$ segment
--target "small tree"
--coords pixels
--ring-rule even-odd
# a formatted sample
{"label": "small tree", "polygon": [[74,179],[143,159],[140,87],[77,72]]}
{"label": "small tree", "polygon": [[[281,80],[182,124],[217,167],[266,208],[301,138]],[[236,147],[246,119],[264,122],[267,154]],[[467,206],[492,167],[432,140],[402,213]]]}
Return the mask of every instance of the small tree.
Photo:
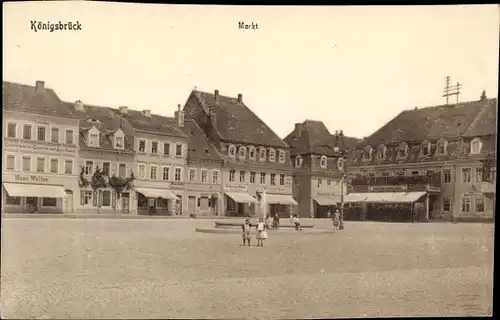
{"label": "small tree", "polygon": [[102,189],[107,188],[108,184],[104,175],[102,171],[103,170],[98,167],[97,167],[91,179],[90,184],[91,187],[94,192],[94,196],[95,194],[97,198],[96,200],[97,206],[97,212],[100,213],[101,203],[100,199],[101,197]]}
{"label": "small tree", "polygon": [[132,171],[131,172],[130,177],[126,178],[121,177],[117,177],[114,173],[113,175],[109,180],[109,184],[111,187],[115,192],[116,196],[113,205],[114,210],[116,211],[117,209],[117,204],[120,204],[119,200],[120,200],[123,193],[125,191],[131,190],[133,187],[133,183],[135,179],[135,177]]}

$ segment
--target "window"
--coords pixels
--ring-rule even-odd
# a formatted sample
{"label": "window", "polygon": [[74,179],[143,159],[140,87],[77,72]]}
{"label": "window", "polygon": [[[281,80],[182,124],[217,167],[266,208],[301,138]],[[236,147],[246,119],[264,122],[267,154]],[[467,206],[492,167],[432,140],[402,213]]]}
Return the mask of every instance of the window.
{"label": "window", "polygon": [[431,143],[427,142],[423,142],[421,146],[421,151],[423,156],[429,156],[431,152]]}
{"label": "window", "polygon": [[328,179],[327,182],[327,186],[331,186],[331,180]]}
{"label": "window", "polygon": [[378,150],[377,156],[379,160],[384,160],[386,157],[386,153],[387,149],[385,145],[381,145]]}
{"label": "window", "polygon": [[239,158],[245,159],[246,157],[246,148],[244,147],[240,147],[239,150]]}
{"label": "window", "polygon": [[479,138],[476,138],[471,141],[471,154],[477,154],[481,152],[481,148],[482,144]]}
{"label": "window", "polygon": [[274,149],[270,149],[269,152],[269,161],[271,162],[275,162],[276,159],[275,158],[276,156],[275,151]]}
{"label": "window", "polygon": [[322,156],[320,160],[320,167],[322,168],[326,168],[327,166],[327,158],[326,156]]}
{"label": "window", "polygon": [[283,151],[279,151],[279,163],[285,163],[285,152]]}
{"label": "window", "polygon": [[449,198],[443,198],[443,212],[449,212],[451,208],[451,202]]}
{"label": "window", "polygon": [[365,160],[370,160],[372,156],[372,147],[368,146],[364,149],[363,158]]}
{"label": "window", "polygon": [[462,172],[463,182],[466,183],[470,183],[471,181],[471,169],[469,168],[462,168]]}
{"label": "window", "polygon": [[228,153],[230,157],[235,157],[235,155],[236,147],[231,145],[230,147],[229,145],[229,148]]}
{"label": "window", "polygon": [[7,196],[6,203],[6,205],[16,206],[20,206],[21,204],[21,198],[19,197],[15,197]]}
{"label": "window", "polygon": [[250,172],[250,183],[255,183],[255,180],[256,172]]}
{"label": "window", "polygon": [[471,202],[470,198],[462,198],[462,206],[461,211],[464,212],[470,212]]}
{"label": "window", "polygon": [[164,181],[168,181],[169,179],[169,167],[163,167],[163,171],[162,178]]}
{"label": "window", "polygon": [[102,206],[107,207],[111,206],[111,192],[108,190],[103,190],[102,193]]}
{"label": "window", "polygon": [[476,198],[475,201],[476,208],[476,212],[484,212],[484,199],[480,198]]}
{"label": "window", "polygon": [[153,154],[157,154],[158,152],[158,142],[155,142],[155,141],[151,143],[151,153]]}
{"label": "window", "polygon": [[58,173],[58,159],[51,159],[50,162],[50,172],[53,173]]}
{"label": "window", "polygon": [[30,125],[24,125],[23,128],[23,139],[27,140],[31,140],[32,138],[32,126]]}
{"label": "window", "polygon": [[265,161],[266,159],[266,152],[265,148],[261,148],[259,152],[259,158],[261,161]]}
{"label": "window", "polygon": [[446,152],[446,143],[444,142],[440,142],[438,145],[438,155],[444,155]]}
{"label": "window", "polygon": [[451,170],[447,169],[446,169],[444,170],[443,171],[443,175],[444,183],[451,183]]}
{"label": "window", "polygon": [[270,184],[272,185],[276,185],[276,180],[275,182],[276,178],[276,174],[275,173],[271,173],[270,176]]}
{"label": "window", "polygon": [[241,183],[244,183],[245,181],[246,172],[244,171],[240,171],[240,179],[239,179]]}
{"label": "window", "polygon": [[37,172],[45,172],[45,158],[41,157],[38,157],[37,160]]}
{"label": "window", "polygon": [[229,181],[231,182],[235,182],[235,170],[230,170],[229,175]]}
{"label": "window", "polygon": [[65,160],[65,174],[72,174],[73,172],[73,161],[71,160]]}
{"label": "window", "polygon": [[219,182],[219,171],[214,171],[216,170],[212,171],[212,183],[214,184],[218,184]]}
{"label": "window", "polygon": [[139,140],[139,152],[145,152],[146,145],[146,141],[144,140]]}
{"label": "window", "polygon": [[42,198],[42,207],[56,207],[57,205],[57,198]]}
{"label": "window", "polygon": [[408,149],[408,145],[405,143],[403,143],[399,145],[398,150],[398,158],[402,158],[406,157]]}
{"label": "window", "polygon": [[138,174],[140,178],[145,178],[146,174],[146,165],[144,164],[139,164],[138,167]]}
{"label": "window", "polygon": [[126,177],[126,164],[119,164],[118,176],[121,177]]}
{"label": "window", "polygon": [[411,171],[411,176],[418,176],[419,175],[419,171]]}
{"label": "window", "polygon": [[163,154],[167,156],[171,155],[170,154],[170,143],[164,143],[163,150]]}
{"label": "window", "polygon": [[195,182],[196,180],[196,170],[194,169],[190,169],[189,172],[189,182]]}
{"label": "window", "polygon": [[73,130],[66,130],[65,135],[66,133],[65,138],[65,143],[68,144],[72,144],[74,143],[73,140],[74,133]]}
{"label": "window", "polygon": [[16,138],[16,124],[14,123],[8,123],[7,130],[7,137],[12,138]]}
{"label": "window", "polygon": [[124,148],[124,137],[120,136],[116,136],[115,139],[115,147],[118,148]]}
{"label": "window", "polygon": [[260,184],[265,184],[266,182],[266,173],[260,173]]}
{"label": "window", "polygon": [[89,190],[82,190],[81,193],[81,205],[92,205],[92,198],[93,192]]}
{"label": "window", "polygon": [[110,162],[103,162],[103,169],[102,171],[103,175],[108,176],[110,176]]}
{"label": "window", "polygon": [[174,180],[177,182],[181,182],[182,180],[182,170],[181,168],[177,168],[175,169]]}
{"label": "window", "polygon": [[404,172],[402,171],[397,171],[396,174],[398,176],[403,176],[404,174]]}
{"label": "window", "polygon": [[53,128],[55,127],[51,128],[51,142],[55,143],[59,143],[59,128]]}
{"label": "window", "polygon": [[207,170],[202,170],[201,173],[201,182],[203,183],[207,183],[207,180],[208,174]]}
{"label": "window", "polygon": [[476,181],[477,183],[482,182],[483,174],[483,168],[476,168]]}
{"label": "window", "polygon": [[294,178],[294,185],[297,189],[299,186],[299,179],[298,178]]}
{"label": "window", "polygon": [[93,175],[93,161],[86,161],[85,166],[85,174],[91,175],[92,173]]}
{"label": "window", "polygon": [[295,167],[300,168],[302,165],[302,158],[300,155],[296,157],[295,160]]}
{"label": "window", "polygon": [[249,152],[249,157],[251,160],[255,160],[256,158],[256,149],[254,147],[250,147]]}
{"label": "window", "polygon": [[158,167],[153,165],[151,165],[150,168],[150,179],[153,180],[157,180],[158,176]]}
{"label": "window", "polygon": [[15,156],[11,155],[7,155],[6,165],[6,169],[9,170],[15,170]]}
{"label": "window", "polygon": [[319,189],[322,185],[322,179],[318,179],[318,183],[317,186]]}
{"label": "window", "polygon": [[89,145],[96,146],[98,146],[98,134],[90,134],[89,137]]}
{"label": "window", "polygon": [[182,144],[177,144],[176,147],[176,156],[182,156]]}
{"label": "window", "polygon": [[280,174],[280,179],[279,183],[282,187],[285,183],[285,174]]}
{"label": "window", "polygon": [[37,130],[37,140],[40,141],[46,141],[46,127],[40,126]]}

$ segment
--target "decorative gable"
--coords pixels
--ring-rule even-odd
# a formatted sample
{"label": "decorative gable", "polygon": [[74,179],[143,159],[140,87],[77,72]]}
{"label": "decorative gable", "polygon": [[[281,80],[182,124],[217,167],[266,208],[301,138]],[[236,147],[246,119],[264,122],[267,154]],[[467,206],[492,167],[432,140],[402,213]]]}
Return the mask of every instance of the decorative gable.
{"label": "decorative gable", "polygon": [[99,134],[100,136],[100,132],[94,125],[92,128],[87,131],[87,145],[93,147],[99,147],[100,145],[100,139]]}

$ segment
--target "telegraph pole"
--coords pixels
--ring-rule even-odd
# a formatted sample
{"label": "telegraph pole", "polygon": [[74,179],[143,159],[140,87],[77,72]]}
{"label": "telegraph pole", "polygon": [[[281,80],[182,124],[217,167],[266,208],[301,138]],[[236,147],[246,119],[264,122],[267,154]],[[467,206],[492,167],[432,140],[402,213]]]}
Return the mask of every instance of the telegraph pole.
{"label": "telegraph pole", "polygon": [[443,93],[443,97],[446,97],[446,105],[448,105],[449,100],[450,82],[450,78],[448,75],[445,80],[445,88]]}
{"label": "telegraph pole", "polygon": [[450,86],[450,78],[451,77],[447,76],[445,82],[445,86],[443,94],[443,97],[446,97],[446,105],[450,104],[449,103],[449,97],[455,95],[456,97],[456,104],[458,104],[459,100],[459,96],[461,93],[462,84],[458,82],[457,83],[456,85]]}

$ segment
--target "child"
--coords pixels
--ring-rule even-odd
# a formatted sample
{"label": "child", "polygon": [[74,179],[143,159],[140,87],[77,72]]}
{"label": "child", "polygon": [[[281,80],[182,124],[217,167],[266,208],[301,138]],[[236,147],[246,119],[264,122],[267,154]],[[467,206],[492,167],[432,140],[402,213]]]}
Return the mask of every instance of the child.
{"label": "child", "polygon": [[277,214],[275,214],[273,221],[273,229],[276,230],[279,228],[279,215]]}
{"label": "child", "polygon": [[257,246],[259,246],[263,247],[263,240],[267,238],[266,225],[264,222],[263,218],[259,218],[259,221],[257,225],[257,237],[256,237],[258,242]]}
{"label": "child", "polygon": [[246,219],[244,224],[242,227],[242,231],[243,245],[244,247],[247,242],[248,244],[249,247],[250,245],[250,241],[251,237],[250,232],[251,225],[250,223],[250,219]]}
{"label": "child", "polygon": [[334,230],[337,230],[338,229],[340,224],[340,220],[339,218],[340,214],[338,210],[336,210],[332,219],[334,228]]}
{"label": "child", "polygon": [[295,215],[293,219],[293,221],[295,225],[295,230],[300,230],[300,231],[302,230],[300,225],[300,221],[298,215]]}

